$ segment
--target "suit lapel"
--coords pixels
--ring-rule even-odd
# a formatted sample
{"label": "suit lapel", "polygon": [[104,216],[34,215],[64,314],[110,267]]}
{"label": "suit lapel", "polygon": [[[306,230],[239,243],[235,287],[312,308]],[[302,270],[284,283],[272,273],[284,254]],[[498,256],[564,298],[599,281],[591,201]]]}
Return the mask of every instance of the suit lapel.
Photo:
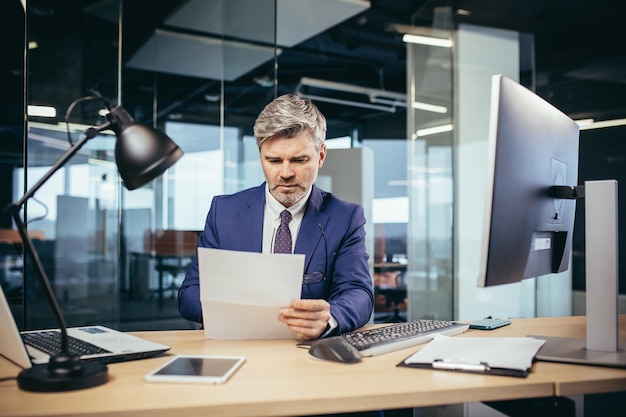
{"label": "suit lapel", "polygon": [[237,225],[239,231],[242,250],[253,252],[262,252],[263,223],[264,219],[265,193],[265,183],[262,186],[258,187],[250,199],[242,203],[239,219],[239,225]]}
{"label": "suit lapel", "polygon": [[294,253],[306,254],[305,265],[307,265],[316,248],[320,243],[322,237],[322,233],[328,221],[328,215],[320,210],[323,201],[322,197],[321,190],[314,185],[312,192],[303,217],[295,247]]}
{"label": "suit lapel", "polygon": [[[265,183],[263,183],[248,200],[241,203],[241,208],[239,216],[239,225],[237,225],[239,232],[242,250],[254,252],[262,252],[262,244],[265,198]],[[320,229],[324,230],[328,221],[328,215],[320,210],[323,200],[321,190],[314,185],[303,217],[295,247],[294,253],[307,254],[305,265],[308,263],[310,257],[315,251],[316,247],[320,242],[322,237],[322,233]]]}

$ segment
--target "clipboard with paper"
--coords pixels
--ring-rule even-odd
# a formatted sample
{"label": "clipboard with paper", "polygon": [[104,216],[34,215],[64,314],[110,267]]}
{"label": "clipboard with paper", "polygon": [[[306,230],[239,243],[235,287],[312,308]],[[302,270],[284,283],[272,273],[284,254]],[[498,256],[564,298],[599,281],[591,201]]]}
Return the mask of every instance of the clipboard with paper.
{"label": "clipboard with paper", "polygon": [[295,339],[295,334],[285,324],[278,321],[279,309],[288,305],[291,300],[300,298],[304,265],[304,254],[266,254],[199,247],[198,254],[200,289],[200,298],[203,315],[205,337],[215,339]]}
{"label": "clipboard with paper", "polygon": [[526,377],[530,371],[534,359],[538,351],[545,342],[544,340],[527,337],[459,337],[439,335],[422,348],[401,362],[396,366],[463,372],[520,377]]}

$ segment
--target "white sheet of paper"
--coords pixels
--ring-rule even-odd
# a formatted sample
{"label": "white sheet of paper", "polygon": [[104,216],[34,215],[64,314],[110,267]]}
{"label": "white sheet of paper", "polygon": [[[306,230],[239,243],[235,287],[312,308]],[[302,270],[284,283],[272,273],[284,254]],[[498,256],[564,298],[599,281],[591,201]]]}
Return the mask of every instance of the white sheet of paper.
{"label": "white sheet of paper", "polygon": [[521,370],[529,369],[537,352],[546,341],[529,337],[457,337],[442,335],[438,335],[431,341],[404,361],[408,363],[431,363],[437,360],[445,360],[462,363],[487,363],[490,367]]}
{"label": "white sheet of paper", "polygon": [[206,337],[216,339],[294,339],[295,335],[286,325],[278,321],[278,311],[289,304],[291,299],[300,299],[305,256],[301,254],[266,254],[206,248],[198,248],[200,295]]}

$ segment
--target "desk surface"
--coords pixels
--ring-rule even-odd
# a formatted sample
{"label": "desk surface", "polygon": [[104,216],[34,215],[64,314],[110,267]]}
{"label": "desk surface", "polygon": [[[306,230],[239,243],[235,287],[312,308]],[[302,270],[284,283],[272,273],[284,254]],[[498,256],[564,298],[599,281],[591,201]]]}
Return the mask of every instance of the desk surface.
{"label": "desk surface", "polygon": [[[202,331],[183,331],[141,332],[139,336],[173,346],[168,355],[156,358],[109,365],[109,382],[102,386],[84,390],[52,394],[20,391],[15,380],[0,382],[0,416],[136,416],[150,413],[150,417],[171,416],[282,416],[430,406],[457,403],[619,391],[626,391],[626,370],[543,362],[536,362],[528,378],[504,377],[395,367],[397,363],[419,348],[414,347],[374,357],[368,358],[357,364],[347,365],[310,359],[306,350],[297,348],[292,340],[207,340]],[[175,355],[182,354],[230,354],[247,356],[247,362],[225,385],[160,384],[143,382],[143,376]],[[584,317],[579,317],[559,318],[515,319],[511,325],[492,331],[469,330],[463,336],[497,337],[542,334],[555,336],[578,337],[584,336]],[[20,368],[0,357],[0,378],[17,375]],[[620,325],[622,335],[626,327],[626,318],[622,317]]]}

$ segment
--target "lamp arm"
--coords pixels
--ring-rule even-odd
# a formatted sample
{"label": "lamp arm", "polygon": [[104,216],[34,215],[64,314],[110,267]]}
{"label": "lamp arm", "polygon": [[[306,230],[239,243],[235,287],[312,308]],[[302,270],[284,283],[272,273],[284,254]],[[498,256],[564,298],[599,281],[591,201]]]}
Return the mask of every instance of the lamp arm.
{"label": "lamp arm", "polygon": [[[21,218],[19,214],[20,210],[18,206],[11,206],[11,213],[24,245],[24,250],[31,257],[40,282],[44,289],[44,293],[51,309],[56,322],[63,336],[61,338],[61,352],[68,355],[67,336],[67,325],[63,316],[61,313],[61,309],[56,299],[48,277],[42,264],[34,245],[31,240],[27,235],[25,223]],[[24,273],[27,271],[24,268]]]}
{"label": "lamp arm", "polygon": [[39,180],[36,184],[31,187],[19,200],[10,206],[15,206],[20,209],[26,202],[29,199],[48,181],[50,177],[66,164],[84,145],[89,140],[95,137],[100,132],[111,128],[111,122],[107,122],[97,127],[90,127],[84,131],[82,137],[71,146]]}
{"label": "lamp arm", "polygon": [[98,133],[111,127],[111,123],[107,122],[99,126],[86,129],[80,139],[64,153],[33,187],[28,190],[18,201],[8,206],[6,209],[11,214],[23,242],[25,252],[31,257],[39,280],[45,291],[44,292],[57,324],[62,334],[61,341],[61,352],[66,355],[68,354],[67,337],[67,325],[61,311],[61,309],[56,299],[48,277],[43,266],[33,243],[27,234],[26,225],[20,216],[20,212],[25,203],[48,181],[50,177],[68,162],[82,147],[89,140],[95,137]]}

